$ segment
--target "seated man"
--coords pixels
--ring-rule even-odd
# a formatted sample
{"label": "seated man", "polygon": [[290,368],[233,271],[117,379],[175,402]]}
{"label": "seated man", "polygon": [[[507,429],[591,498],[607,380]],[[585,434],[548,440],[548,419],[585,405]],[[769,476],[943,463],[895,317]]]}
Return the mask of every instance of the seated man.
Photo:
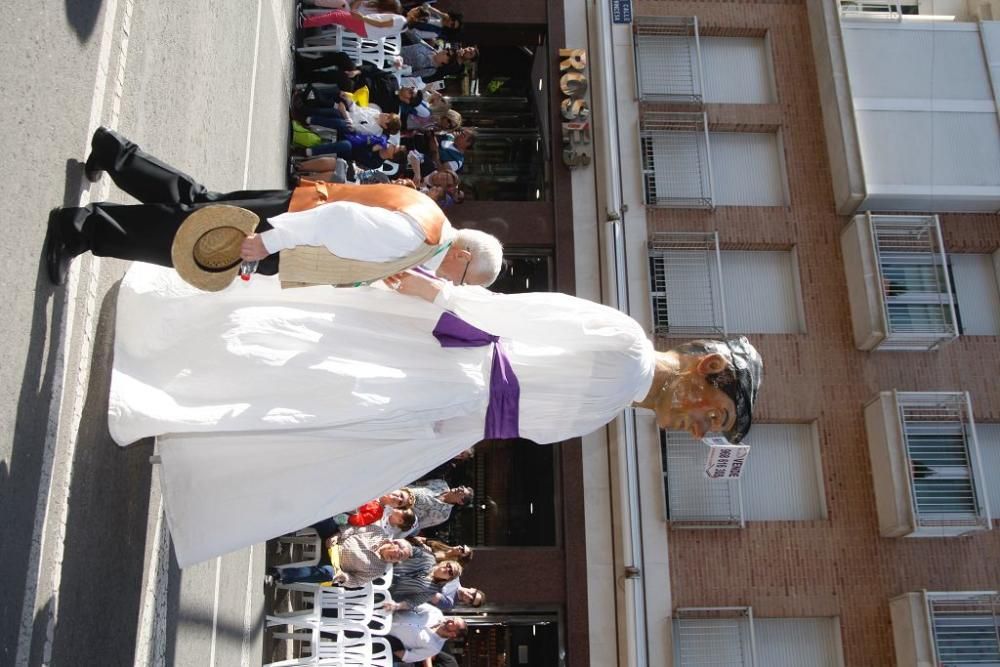
{"label": "seated man", "polygon": [[453,509],[456,505],[465,506],[472,502],[474,493],[471,488],[464,486],[450,488],[447,482],[441,479],[433,479],[415,483],[408,488],[412,492],[414,500],[413,509],[422,530],[442,524],[450,518]]}
{"label": "seated man", "polygon": [[497,277],[502,261],[502,245],[493,237],[479,232],[469,238],[453,229],[438,207],[421,194],[399,186],[379,186],[377,191],[334,185],[337,199],[303,211],[289,212],[293,192],[288,190],[213,192],[181,172],[142,151],[136,144],[106,128],[97,128],[92,141],[93,150],[86,164],[87,179],[97,180],[105,170],[119,187],[143,203],[135,206],[100,202],[77,208],[57,208],[50,213],[45,245],[47,267],[52,283],[62,284],[72,258],[89,250],[96,255],[173,266],[172,245],[178,229],[191,212],[212,204],[223,203],[246,208],[261,218],[256,232],[243,243],[242,254],[245,261],[260,261],[257,271],[268,276],[278,273],[278,251],[300,245],[324,246],[338,257],[375,262],[406,257],[426,243],[440,249],[424,266],[447,280],[458,281],[464,273],[467,283],[488,285]]}
{"label": "seated man", "polygon": [[393,623],[387,638],[397,659],[406,662],[416,662],[432,658],[441,651],[447,640],[464,637],[467,629],[465,621],[460,617],[450,616],[446,617],[439,609],[425,603],[413,611],[396,612],[393,617]]}
{"label": "seated man", "polygon": [[389,564],[400,563],[412,556],[412,546],[404,540],[391,540],[378,524],[359,528],[352,528],[327,539],[324,544],[325,549],[319,565],[314,566],[281,568],[272,568],[267,575],[267,582],[286,583],[326,583],[337,586],[359,587],[384,574]]}

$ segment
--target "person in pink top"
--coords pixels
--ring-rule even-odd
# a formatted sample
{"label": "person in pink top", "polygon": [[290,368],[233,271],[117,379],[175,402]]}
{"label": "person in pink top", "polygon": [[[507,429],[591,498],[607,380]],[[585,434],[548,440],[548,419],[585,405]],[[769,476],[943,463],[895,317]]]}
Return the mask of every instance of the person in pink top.
{"label": "person in pink top", "polygon": [[407,20],[405,16],[393,13],[362,13],[356,10],[363,0],[356,0],[352,4],[350,9],[339,9],[310,16],[299,15],[299,28],[316,28],[331,25],[338,25],[362,37],[376,39],[398,35],[406,28]]}

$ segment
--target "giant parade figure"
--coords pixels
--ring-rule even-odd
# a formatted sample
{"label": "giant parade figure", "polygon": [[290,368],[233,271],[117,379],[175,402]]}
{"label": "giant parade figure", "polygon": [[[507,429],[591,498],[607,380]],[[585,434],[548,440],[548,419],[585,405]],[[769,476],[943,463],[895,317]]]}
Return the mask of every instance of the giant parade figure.
{"label": "giant parade figure", "polygon": [[[551,444],[595,431],[630,406],[653,410],[660,428],[689,430],[697,438],[712,430],[738,443],[748,431],[762,374],[762,360],[748,340],[695,341],[665,352],[657,352],[638,323],[615,309],[559,293],[497,294],[454,277],[445,281],[419,269],[389,277],[390,290],[375,285],[344,289],[324,285],[282,290],[279,277],[256,276],[248,282],[236,280],[217,291],[202,291],[168,268],[136,263],[120,286],[109,412],[110,435],[122,446],[155,436],[167,517],[179,564],[185,566],[308,525],[408,483],[481,440],[518,437]],[[117,241],[123,249],[143,241],[125,237]]]}

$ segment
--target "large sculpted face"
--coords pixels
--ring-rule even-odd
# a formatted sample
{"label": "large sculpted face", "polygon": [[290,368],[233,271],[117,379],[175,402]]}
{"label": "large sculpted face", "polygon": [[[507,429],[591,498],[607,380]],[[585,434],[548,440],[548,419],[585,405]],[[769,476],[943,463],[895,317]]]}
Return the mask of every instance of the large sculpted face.
{"label": "large sculpted face", "polygon": [[655,409],[657,423],[660,428],[667,430],[682,430],[690,433],[697,439],[709,432],[723,432],[729,430],[736,421],[736,407],[733,401],[726,393],[709,383],[707,376],[724,371],[728,366],[728,361],[720,354],[699,355],[683,355],[681,368],[677,374],[668,380],[656,398]]}

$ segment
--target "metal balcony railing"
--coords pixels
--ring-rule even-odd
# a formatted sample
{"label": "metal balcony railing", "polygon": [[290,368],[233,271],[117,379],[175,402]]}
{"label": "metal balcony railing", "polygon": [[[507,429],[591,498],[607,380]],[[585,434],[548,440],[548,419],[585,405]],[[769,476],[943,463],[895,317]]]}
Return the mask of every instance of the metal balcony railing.
{"label": "metal balcony railing", "polygon": [[930,620],[937,663],[941,667],[955,667],[968,665],[995,666],[1000,664],[1000,596],[995,591],[971,593],[924,593]]}
{"label": "metal balcony railing", "polygon": [[701,103],[703,99],[703,79],[697,17],[637,17],[633,25],[637,88],[640,100],[649,102],[680,103]]}
{"label": "metal balcony railing", "polygon": [[706,446],[686,432],[664,431],[661,437],[661,454],[667,505],[668,518],[674,528],[745,528],[744,510],[740,480],[710,480],[703,475],[706,459]]}
{"label": "metal balcony railing", "polygon": [[714,233],[660,233],[653,236],[649,245],[649,265],[654,333],[674,336],[723,335],[727,332],[718,235]]}
{"label": "metal balcony railing", "polygon": [[987,498],[981,486],[982,468],[969,396],[963,392],[895,392],[901,422],[907,468],[910,480],[910,493],[918,528],[932,533],[934,529],[951,530],[962,527],[991,529],[991,521]]}
{"label": "metal balcony railing", "polygon": [[841,17],[847,19],[868,19],[901,22],[903,13],[902,3],[894,0],[841,0]]}
{"label": "metal balcony railing", "polygon": [[878,348],[885,350],[927,350],[934,349],[959,336],[954,296],[937,216],[875,215],[868,213],[867,217],[877,264],[881,304],[886,326],[886,336]]}
{"label": "metal balcony railing", "polygon": [[714,208],[714,186],[711,168],[711,156],[706,113],[656,112],[643,112],[640,119],[640,148],[646,204],[652,206],[687,208]]}
{"label": "metal balcony railing", "polygon": [[715,608],[682,608],[677,610],[674,619],[674,648],[675,664],[682,667],[757,667],[752,607],[720,607]]}

